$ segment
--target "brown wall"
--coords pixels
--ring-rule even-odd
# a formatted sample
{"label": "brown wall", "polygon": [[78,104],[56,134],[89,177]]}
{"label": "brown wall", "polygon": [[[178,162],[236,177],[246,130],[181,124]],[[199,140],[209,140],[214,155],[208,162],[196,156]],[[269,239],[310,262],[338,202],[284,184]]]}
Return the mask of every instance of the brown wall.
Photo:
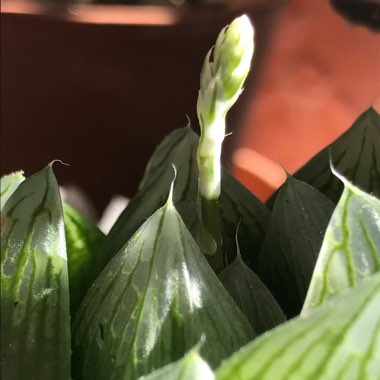
{"label": "brown wall", "polygon": [[[155,147],[168,132],[187,123],[186,114],[197,129],[196,104],[200,70],[206,52],[213,44],[220,29],[241,12],[216,8],[200,11],[178,13],[174,24],[153,26],[122,23],[123,15],[129,8],[108,8],[84,21],[69,15],[53,17],[21,13],[1,13],[1,69],[2,73],[1,90],[1,170],[2,174],[23,168],[28,176],[54,159],[60,159],[70,164],[70,168],[57,166],[56,171],[60,183],[74,182],[85,190],[101,210],[112,195],[118,193],[131,196],[135,190],[149,156]],[[271,11],[264,9],[255,11],[256,29],[260,30],[257,39],[257,66],[260,66],[261,51],[271,26]],[[232,113],[230,125],[236,130],[246,102],[252,91],[248,89]],[[226,151],[233,141],[229,138]],[[125,13],[126,19],[132,15]]]}

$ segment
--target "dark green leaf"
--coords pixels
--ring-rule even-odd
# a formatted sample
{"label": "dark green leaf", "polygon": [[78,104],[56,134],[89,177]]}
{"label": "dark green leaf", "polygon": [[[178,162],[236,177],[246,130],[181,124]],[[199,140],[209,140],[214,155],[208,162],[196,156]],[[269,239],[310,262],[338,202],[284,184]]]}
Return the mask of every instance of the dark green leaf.
{"label": "dark green leaf", "polygon": [[[349,129],[330,145],[324,149],[315,156],[293,175],[294,177],[307,183],[318,189],[328,197],[336,204],[339,200],[343,190],[343,184],[332,173],[330,169],[330,157],[331,157],[333,165],[338,171],[357,186],[365,191],[374,195],[380,198],[380,115],[371,107],[361,115]],[[268,207],[272,209],[277,192],[266,202]]]}
{"label": "dark green leaf", "polygon": [[348,290],[314,310],[307,318],[299,317],[278,327],[270,332],[263,335],[243,348],[222,364],[216,373],[216,380],[375,380],[380,378],[380,274],[376,274],[353,289]]}
{"label": "dark green leaf", "polygon": [[330,198],[334,203],[338,202],[343,190],[342,183],[331,173],[329,159],[330,154],[333,164],[337,171],[363,190],[380,198],[380,115],[371,107],[360,116],[352,126],[352,127],[329,146],[323,150],[313,158],[295,174],[295,177],[310,184],[318,189]]}
{"label": "dark green leaf", "polygon": [[307,312],[322,303],[327,299],[336,295],[346,288],[354,286],[370,275],[380,270],[380,200],[364,192],[352,184],[345,177],[339,176],[344,184],[344,191],[331,219],[326,232],[302,313]]}
{"label": "dark green leaf", "polygon": [[282,323],[286,320],[284,315],[277,302],[267,288],[258,277],[244,262],[241,257],[240,252],[232,264],[219,274],[219,278],[249,321],[257,334],[260,334]]}
{"label": "dark green leaf", "polygon": [[271,291],[288,317],[293,317],[299,313],[303,305],[326,228],[334,208],[333,203],[321,193],[309,185],[288,176],[287,180],[280,190],[276,199],[266,237],[260,253],[256,272]]}
{"label": "dark green leaf", "polygon": [[61,201],[57,182],[50,165],[22,182],[6,204],[1,215],[2,224],[1,237],[1,374],[3,379],[11,380],[30,379],[66,379],[70,379],[70,358],[71,352],[70,339],[69,291],[64,228]]}
{"label": "dark green leaf", "polygon": [[2,210],[5,204],[17,188],[21,182],[23,182],[25,178],[22,171],[18,171],[5,176],[1,177],[0,184],[0,211]]}
{"label": "dark green leaf", "polygon": [[255,262],[264,239],[266,231],[268,227],[270,217],[270,213],[266,206],[237,180],[225,170],[223,172],[221,185],[220,210],[223,234],[222,238],[223,242],[223,249],[230,263],[236,256],[236,249],[235,234],[238,229],[238,237],[239,245],[242,257],[250,266]]}
{"label": "dark green leaf", "polygon": [[184,358],[172,364],[170,364],[158,370],[147,376],[143,376],[138,380],[214,380],[215,377],[213,372],[208,365],[200,356],[197,349],[194,349],[187,353]]}
{"label": "dark green leaf", "polygon": [[104,246],[105,235],[91,222],[74,209],[66,204],[63,207],[64,214],[66,241],[67,248],[70,294],[70,298],[71,314],[74,315],[78,306],[86,292],[105,265]]}
{"label": "dark green leaf", "polygon": [[165,203],[167,196],[167,189],[169,188],[173,178],[173,169],[172,164],[176,167],[178,174],[176,181],[176,191],[174,202],[181,212],[183,206],[186,215],[184,219],[187,224],[194,224],[196,215],[197,185],[198,187],[197,176],[196,151],[198,143],[198,136],[192,131],[190,127],[178,129],[173,132],[159,145],[148,164],[138,192],[120,216],[108,235],[106,245],[106,256],[110,259],[129,239],[147,218]]}
{"label": "dark green leaf", "polygon": [[151,216],[116,255],[102,272],[88,292],[78,311],[74,329],[75,338],[74,365],[78,378],[99,379],[134,379],[181,358],[190,349],[205,335],[205,342],[202,348],[202,355],[213,367],[249,340],[255,336],[249,323],[211,269],[169,198],[166,204]]}

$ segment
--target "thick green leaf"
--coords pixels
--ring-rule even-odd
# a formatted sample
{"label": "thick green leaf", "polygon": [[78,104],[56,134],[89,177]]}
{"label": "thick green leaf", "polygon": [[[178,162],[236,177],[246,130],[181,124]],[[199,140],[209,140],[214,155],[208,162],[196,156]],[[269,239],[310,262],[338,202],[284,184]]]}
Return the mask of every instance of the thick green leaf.
{"label": "thick green leaf", "polygon": [[174,202],[181,212],[182,205],[184,206],[186,215],[181,214],[188,226],[196,221],[195,216],[198,183],[197,178],[196,151],[198,143],[198,137],[189,126],[172,132],[158,147],[148,164],[138,192],[120,216],[108,235],[106,245],[106,255],[109,259],[113,257],[137,230],[146,219],[165,203],[167,196],[167,189],[169,188],[173,178],[173,169],[172,164],[176,167],[178,174],[176,181],[176,190]]}
{"label": "thick green leaf", "polygon": [[6,204],[1,215],[2,224],[1,239],[1,374],[3,379],[52,379],[62,379],[66,380],[70,378],[70,357],[71,353],[70,340],[69,290],[63,216],[61,201],[57,182],[50,165],[22,182]]}
{"label": "thick green leaf", "polygon": [[271,293],[258,277],[244,262],[239,251],[238,255],[232,264],[219,274],[219,278],[249,321],[257,334],[260,334],[286,321],[286,319],[281,309]]}
{"label": "thick green leaf", "polygon": [[71,314],[74,315],[78,306],[86,292],[105,265],[104,248],[105,235],[91,222],[74,209],[66,204],[63,205],[65,227],[66,243],[67,247],[68,267],[70,291],[70,300]]}
{"label": "thick green leaf", "polygon": [[380,115],[371,107],[360,116],[354,123],[351,128],[313,158],[295,174],[295,177],[310,184],[318,189],[330,198],[334,203],[338,202],[343,190],[342,183],[331,172],[329,159],[331,155],[332,162],[337,171],[363,190],[380,198]]}
{"label": "thick green leaf", "polygon": [[21,182],[23,182],[25,178],[23,174],[24,174],[23,171],[18,171],[5,176],[1,177],[0,182],[0,211],[2,210],[5,204],[17,188]]}
{"label": "thick green leaf", "polygon": [[215,377],[213,372],[205,361],[200,356],[197,349],[190,350],[190,352],[186,354],[184,358],[172,364],[170,364],[156,371],[149,375],[141,377],[140,380],[214,380]]}
{"label": "thick green leaf", "polygon": [[256,269],[259,276],[273,294],[288,317],[292,317],[299,314],[305,299],[326,228],[334,208],[334,204],[320,192],[307,184],[288,176],[287,180],[280,190],[275,202],[268,230],[259,257]]}
{"label": "thick green leaf", "polygon": [[380,379],[380,274],[375,274],[354,289],[350,289],[319,307],[306,318],[300,317],[294,319],[263,335],[243,348],[222,364],[216,373],[217,380],[374,380]]}
{"label": "thick green leaf", "polygon": [[222,222],[222,230],[223,250],[230,263],[236,256],[236,250],[235,233],[238,229],[238,238],[241,254],[245,261],[252,267],[257,258],[261,246],[264,240],[265,234],[269,224],[270,217],[270,213],[267,207],[237,180],[225,170],[222,173],[220,204],[220,211]]}
{"label": "thick green leaf", "polygon": [[380,270],[380,200],[364,192],[352,184],[345,177],[339,176],[344,184],[344,191],[328,226],[304,306],[303,313],[307,312],[322,303],[327,299],[336,295],[346,288],[354,286],[370,275]]}
{"label": "thick green leaf", "polygon": [[76,377],[90,379],[135,379],[180,358],[205,335],[205,342],[202,348],[202,355],[213,367],[241,346],[253,338],[254,334],[249,323],[215,275],[174,207],[170,197],[166,204],[152,215],[114,257],[97,279],[85,297],[77,313],[74,329],[75,348],[74,353],[74,365]]}

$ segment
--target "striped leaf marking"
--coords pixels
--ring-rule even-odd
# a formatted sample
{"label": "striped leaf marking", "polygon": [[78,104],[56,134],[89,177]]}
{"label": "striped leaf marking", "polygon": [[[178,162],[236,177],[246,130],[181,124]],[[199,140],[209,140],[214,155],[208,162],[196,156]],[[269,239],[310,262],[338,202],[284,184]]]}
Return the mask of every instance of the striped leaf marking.
{"label": "striped leaf marking", "polygon": [[55,379],[67,380],[70,376],[70,326],[68,278],[65,241],[61,201],[58,186],[52,168],[49,166],[23,181],[6,204],[2,212],[3,225],[1,239],[1,376],[6,380],[34,379],[51,379],[53,373]]}
{"label": "striped leaf marking", "polygon": [[4,206],[7,201],[17,188],[21,182],[23,182],[25,178],[22,171],[18,171],[5,176],[1,177],[0,182],[0,211],[2,210]]}
{"label": "striped leaf marking", "polygon": [[359,189],[342,176],[336,173],[344,184],[344,191],[328,225],[316,266],[302,312],[307,313],[312,309],[322,303],[327,299],[334,296],[346,288],[355,286],[365,278],[380,270],[380,200]]}
{"label": "striped leaf marking", "polygon": [[286,319],[283,312],[272,294],[259,278],[244,262],[238,248],[238,254],[234,262],[221,272],[218,276],[224,286],[228,291],[251,324],[257,334],[261,334],[286,321]]}
{"label": "striped leaf marking", "polygon": [[[174,203],[186,225],[193,235],[197,236],[199,221],[197,217],[198,175],[196,156],[199,137],[190,127],[174,130],[156,149],[147,166],[137,194],[130,202],[113,227],[108,236],[106,246],[107,256],[111,258],[125,243],[145,220],[165,203],[167,190],[172,180],[172,164],[176,167],[178,174],[176,181],[176,191],[174,197]],[[258,252],[264,237],[270,215],[269,210],[233,176],[223,169],[220,202],[220,212],[222,221],[223,249],[231,261],[235,258],[235,232],[240,222],[239,239],[243,258],[247,261],[251,260]]]}
{"label": "striped leaf marking", "polygon": [[239,351],[221,365],[216,372],[216,380],[360,380],[376,380],[380,378],[380,274],[375,274],[355,288],[347,290],[335,298],[328,301],[316,309],[306,317],[298,317],[263,335]]}
{"label": "striped leaf marking", "polygon": [[166,204],[152,215],[133,236],[124,248],[118,252],[97,279],[87,294],[78,311],[74,326],[74,373],[78,378],[105,379],[135,379],[167,364],[179,359],[205,336],[205,342],[202,348],[202,355],[212,366],[216,366],[224,358],[252,339],[254,334],[247,320],[214,274],[169,198]]}
{"label": "striped leaf marking", "polygon": [[329,169],[329,158],[332,158],[334,167],[347,178],[357,186],[369,193],[373,193],[375,196],[380,197],[380,116],[376,110],[371,107],[362,114],[355,122],[352,127],[329,146],[320,152],[295,174],[295,177],[308,183],[317,188],[331,199],[335,203],[337,203],[343,190],[342,183],[333,174]]}
{"label": "striped leaf marking", "polygon": [[326,196],[311,186],[288,175],[286,182],[281,187],[275,202],[267,232],[257,261],[256,272],[273,294],[288,317],[293,317],[299,314],[304,303],[328,223],[334,210],[335,206]]}
{"label": "striped leaf marking", "polygon": [[262,202],[234,177],[224,169],[222,173],[220,204],[220,213],[222,221],[223,239],[223,249],[228,258],[228,262],[232,262],[236,256],[235,234],[238,229],[238,239],[242,258],[252,267],[257,258],[261,246],[263,242],[270,218],[270,212]]}

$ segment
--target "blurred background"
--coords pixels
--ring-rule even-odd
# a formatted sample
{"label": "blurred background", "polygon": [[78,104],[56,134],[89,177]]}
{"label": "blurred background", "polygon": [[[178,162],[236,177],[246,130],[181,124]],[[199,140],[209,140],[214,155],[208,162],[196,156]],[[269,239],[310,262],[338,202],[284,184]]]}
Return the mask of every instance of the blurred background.
{"label": "blurred background", "polygon": [[376,102],[380,95],[380,34],[376,33],[380,25],[380,0],[156,0],[100,0],[83,2],[56,0],[26,1],[1,1],[1,174],[22,169],[29,175],[40,169],[53,159],[60,159],[71,165],[55,167],[59,182],[64,185],[76,184],[85,192],[100,213],[114,194],[133,196],[150,155],[164,136],[174,129],[186,125],[188,118],[197,131],[196,104],[200,70],[205,56],[223,26],[242,13],[247,13],[255,25],[255,55],[252,69],[243,94],[229,115],[227,129],[233,134],[227,138],[224,150],[224,163],[249,189],[265,200],[284,180],[283,165],[291,174],[318,151],[339,136],[363,111]]}

